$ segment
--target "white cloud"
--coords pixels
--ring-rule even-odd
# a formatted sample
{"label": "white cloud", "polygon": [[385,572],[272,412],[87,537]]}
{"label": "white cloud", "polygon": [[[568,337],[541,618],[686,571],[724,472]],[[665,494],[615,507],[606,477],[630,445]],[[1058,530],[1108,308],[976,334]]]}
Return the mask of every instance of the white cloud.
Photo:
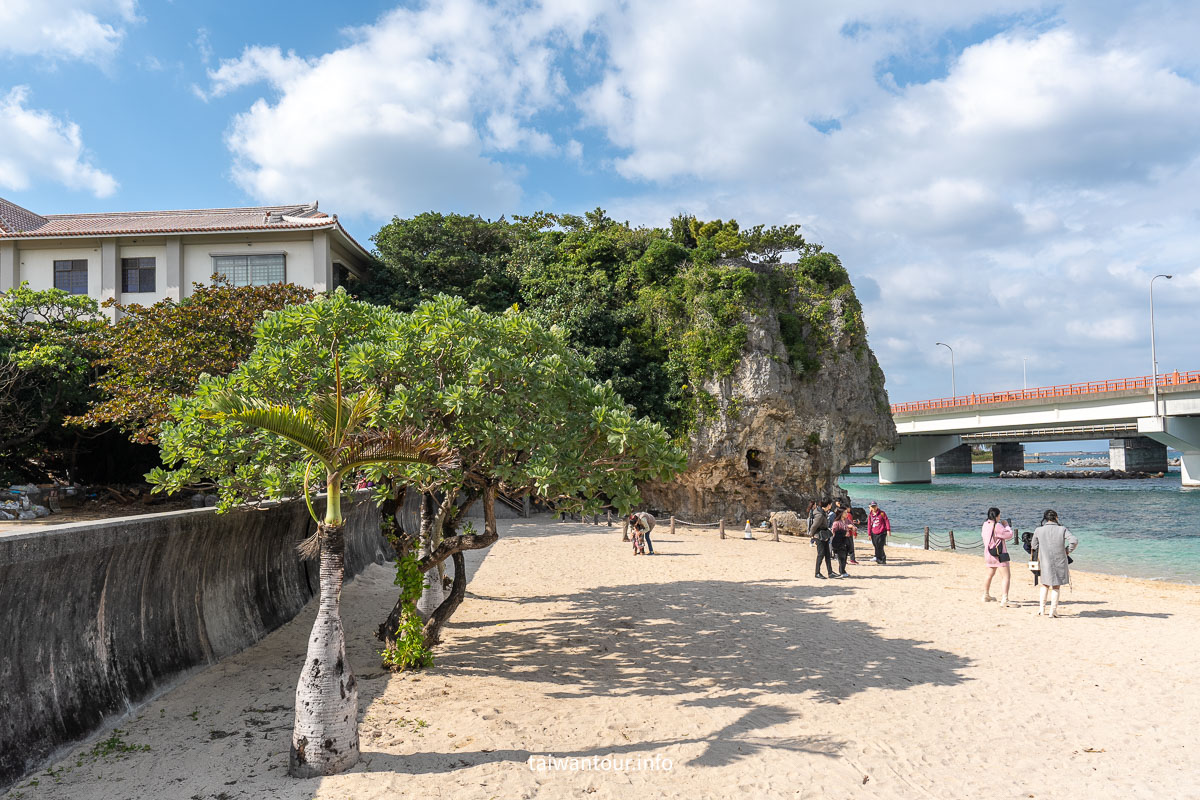
{"label": "white cloud", "polygon": [[234,178],[248,191],[260,199],[279,200],[316,196],[341,212],[385,216],[453,206],[492,215],[513,211],[521,196],[520,169],[499,160],[504,153],[547,155],[582,152],[568,141],[560,144],[536,123],[536,116],[559,102],[567,92],[555,49],[578,39],[589,16],[586,8],[536,9],[509,16],[510,7],[463,0],[443,0],[418,10],[398,9],[383,16],[376,24],[351,31],[353,43],[318,58],[305,59],[274,47],[253,46],[209,72],[208,97],[225,95],[257,82],[267,82],[275,96],[260,99],[235,119],[227,140],[235,158]]}
{"label": "white cloud", "polygon": [[0,141],[5,145],[0,151],[0,187],[22,192],[39,180],[51,180],[69,188],[87,191],[98,197],[107,197],[114,193],[118,185],[112,176],[93,165],[83,145],[78,125],[56,117],[47,111],[30,108],[26,105],[30,94],[27,87],[19,86],[10,90],[7,95],[0,95]]}
{"label": "white cloud", "polygon": [[52,62],[71,60],[102,62],[111,57],[119,47],[125,32],[124,26],[136,20],[136,0],[4,0],[0,5],[0,54],[23,56],[40,56]]}
{"label": "white cloud", "polygon": [[[761,0],[732,7],[719,0],[663,0],[653,3],[584,2],[542,5],[514,0],[433,0],[412,10],[401,8],[351,33],[346,47],[314,57],[256,45],[211,70],[205,96],[230,95],[263,81],[270,89],[233,120],[228,138],[237,182],[263,201],[318,197],[331,209],[379,217],[437,209],[494,214],[526,209],[520,199],[564,195],[564,186],[530,184],[523,158],[559,158],[565,170],[617,186],[610,196],[572,199],[575,211],[603,204],[619,219],[658,224],[679,211],[744,222],[801,223],[809,237],[839,254],[860,286],[885,369],[911,400],[930,376],[942,377],[929,351],[936,340],[960,342],[960,387],[979,392],[1019,385],[1021,357],[1036,354],[1039,372],[1070,380],[1142,369],[1145,283],[1156,270],[1184,272],[1200,249],[1200,48],[1200,6],[1186,2],[992,0],[987,5],[940,0],[899,6],[886,0],[807,3]],[[1160,330],[1191,323],[1184,295],[1173,288],[1161,294]],[[1188,359],[1184,337],[1169,337],[1164,347]]]}

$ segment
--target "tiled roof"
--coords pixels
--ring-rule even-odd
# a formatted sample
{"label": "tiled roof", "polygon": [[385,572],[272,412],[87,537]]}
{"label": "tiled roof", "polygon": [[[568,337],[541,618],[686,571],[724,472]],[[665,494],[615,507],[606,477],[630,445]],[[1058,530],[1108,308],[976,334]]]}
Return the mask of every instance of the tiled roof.
{"label": "tiled roof", "polygon": [[239,208],[53,215],[39,216],[0,198],[0,238],[34,238],[63,236],[118,235],[307,229],[337,226],[336,217],[318,211],[317,204]]}
{"label": "tiled roof", "polygon": [[47,219],[0,197],[0,235],[16,233],[36,228],[46,224]]}

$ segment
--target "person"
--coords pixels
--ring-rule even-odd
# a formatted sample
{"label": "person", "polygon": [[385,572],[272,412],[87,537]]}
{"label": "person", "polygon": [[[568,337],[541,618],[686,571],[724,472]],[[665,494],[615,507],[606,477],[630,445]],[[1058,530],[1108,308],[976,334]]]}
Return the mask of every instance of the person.
{"label": "person", "polygon": [[[1069,554],[1075,550],[1078,545],[1078,539],[1064,526],[1060,523],[1056,511],[1048,509],[1044,515],[1042,525],[1035,529],[1030,543],[1037,551],[1040,571],[1039,602],[1038,616],[1058,617],[1059,592],[1062,585],[1070,583],[1069,566]],[[1046,604],[1048,594],[1051,602],[1049,613],[1046,615]]]}
{"label": "person", "polygon": [[816,542],[817,553],[816,558],[815,577],[823,579],[825,578],[821,571],[821,563],[824,558],[828,572],[833,576],[833,570],[830,549],[830,542],[832,535],[828,516],[832,508],[832,501],[825,499],[820,502],[819,508],[814,510],[809,527],[810,539]]}
{"label": "person", "polygon": [[841,518],[844,516],[849,525],[847,532],[847,543],[848,563],[857,566],[855,547],[857,534],[857,524],[849,500],[843,502],[839,500],[837,506],[837,513],[834,519]]}
{"label": "person", "polygon": [[642,546],[640,550],[642,554],[654,555],[654,551],[650,534],[656,524],[656,518],[647,512],[642,511],[629,514],[628,521],[633,534],[635,555],[639,553],[639,539]]}
{"label": "person", "polygon": [[856,532],[850,509],[844,508],[841,513],[839,518],[833,522],[831,547],[838,560],[838,570],[836,577],[843,578],[850,577],[846,571],[846,565],[849,554],[850,544]]}
{"label": "person", "polygon": [[1002,572],[1003,586],[1000,602],[1001,607],[1007,606],[1011,577],[1009,565],[1010,557],[1005,543],[1013,537],[1012,529],[1006,522],[1000,519],[1000,509],[993,507],[989,509],[987,518],[982,527],[982,535],[985,551],[985,564],[988,569],[982,600],[987,603],[996,600],[990,594],[990,589],[993,578],[998,570]]}
{"label": "person", "polygon": [[874,549],[876,564],[885,565],[886,561],[885,545],[887,536],[890,532],[890,521],[886,513],[881,510],[876,502],[870,502],[867,523],[868,534]]}

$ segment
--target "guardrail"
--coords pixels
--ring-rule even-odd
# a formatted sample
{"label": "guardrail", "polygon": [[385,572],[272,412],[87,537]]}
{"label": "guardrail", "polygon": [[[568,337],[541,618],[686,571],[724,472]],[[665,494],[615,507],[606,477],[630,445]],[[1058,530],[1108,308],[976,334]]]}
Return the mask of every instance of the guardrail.
{"label": "guardrail", "polygon": [[[1149,390],[1153,388],[1152,375],[1130,378],[1116,379],[979,394],[974,394],[955,397],[895,404],[890,407],[893,414],[927,410],[945,409],[968,406],[1009,402],[1031,399],[1048,399],[1107,392],[1142,389]],[[1191,384],[1200,384],[1200,371],[1176,372],[1158,375],[1158,387],[1164,387]]]}

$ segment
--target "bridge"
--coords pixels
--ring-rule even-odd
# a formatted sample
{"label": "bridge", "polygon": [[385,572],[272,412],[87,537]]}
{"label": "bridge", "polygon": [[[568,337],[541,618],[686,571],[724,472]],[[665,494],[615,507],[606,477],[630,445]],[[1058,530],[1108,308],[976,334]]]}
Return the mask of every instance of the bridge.
{"label": "bridge", "polygon": [[964,396],[892,405],[892,413],[900,438],[896,448],[878,453],[880,483],[929,483],[933,472],[970,472],[970,444],[992,444],[994,472],[1024,468],[1023,442],[1110,438],[1110,463],[1113,468],[1153,472],[1166,471],[1166,447],[1181,451],[1182,486],[1200,488],[1200,371],[1169,373],[1157,376],[1158,405],[1155,409],[1153,378],[1148,376]]}

